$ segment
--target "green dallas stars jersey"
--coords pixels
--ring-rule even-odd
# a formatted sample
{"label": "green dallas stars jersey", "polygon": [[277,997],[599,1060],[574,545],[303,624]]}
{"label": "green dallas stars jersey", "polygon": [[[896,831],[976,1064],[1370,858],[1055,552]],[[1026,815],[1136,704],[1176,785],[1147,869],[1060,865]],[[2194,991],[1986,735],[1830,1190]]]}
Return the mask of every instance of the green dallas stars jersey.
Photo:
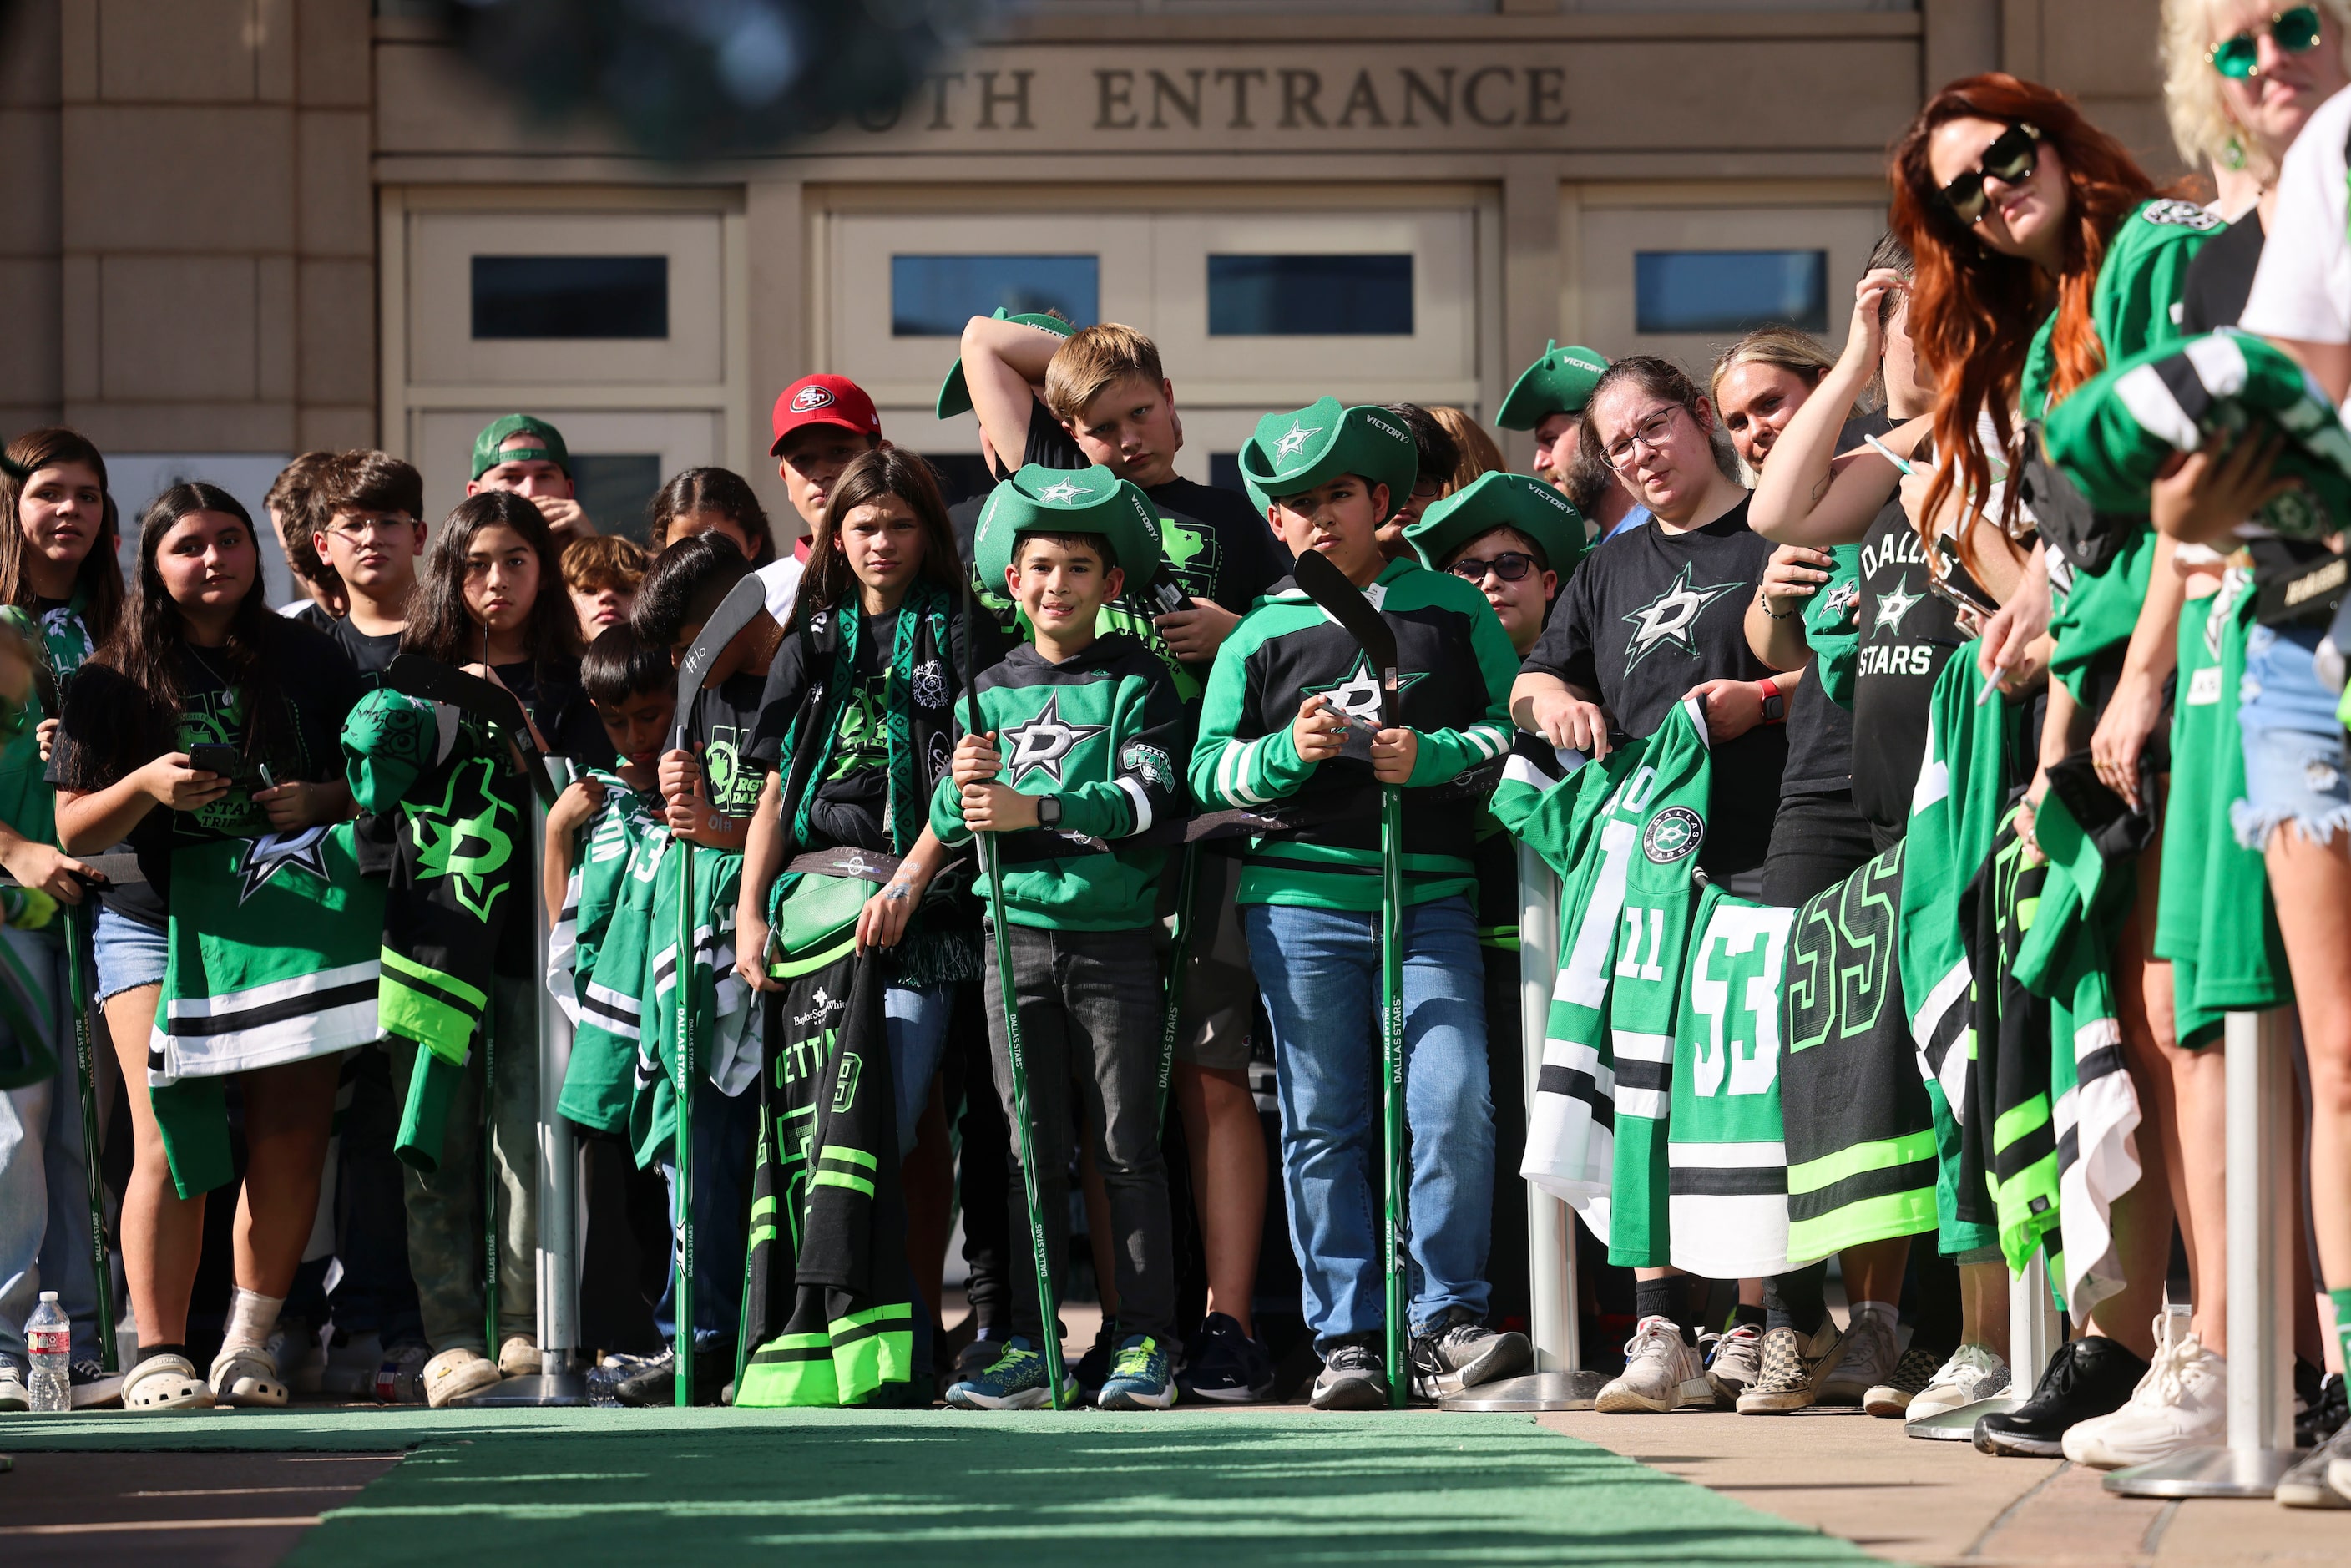
{"label": "green dallas stars jersey", "polygon": [[[1062,815],[1057,827],[1003,837],[1005,917],[1016,925],[1062,930],[1116,931],[1153,925],[1158,883],[1169,842],[1178,841],[1189,805],[1182,782],[1186,755],[1183,710],[1164,664],[1130,634],[1113,632],[1058,665],[1024,643],[976,678],[979,728],[997,735],[1002,782],[1026,794],[1058,797]],[[957,846],[969,839],[954,779],[942,776],[930,801],[930,825],[941,842]],[[963,700],[957,715],[969,728],[972,699]]]}
{"label": "green dallas stars jersey", "polygon": [[[1236,627],[1217,653],[1188,768],[1192,796],[1207,810],[1238,808],[1264,813],[1283,825],[1251,841],[1237,900],[1366,912],[1379,907],[1379,789],[1368,764],[1368,728],[1358,729],[1341,756],[1315,765],[1300,760],[1291,728],[1304,698],[1322,694],[1352,718],[1374,719],[1380,704],[1375,677],[1353,639],[1287,579]],[[1407,904],[1470,893],[1477,800],[1487,765],[1498,770],[1512,742],[1507,695],[1520,665],[1499,622],[1478,589],[1401,558],[1386,565],[1365,595],[1395,630],[1404,680],[1401,720],[1419,735],[1416,764],[1404,793],[1403,870]]]}
{"label": "green dallas stars jersey", "polygon": [[2168,791],[2154,955],[2172,962],[2177,1038],[2191,1049],[2219,1041],[2228,1010],[2265,1010],[2292,1001],[2292,988],[2262,852],[2239,845],[2232,829],[2231,806],[2244,794],[2244,765],[2237,707],[2246,640],[2255,609],[2251,572],[2231,568],[2216,594],[2182,611]]}
{"label": "green dallas stars jersey", "polygon": [[228,839],[183,845],[174,851],[164,984],[149,1044],[148,1078],[175,1179],[184,1197],[233,1179],[223,1087],[226,1076],[325,1055],[376,1041],[385,889],[381,880],[361,874],[354,852],[354,827],[348,823],[256,839]]}
{"label": "green dallas stars jersey", "polygon": [[1789,944],[1782,1028],[1788,1053],[1782,1071],[1788,1155],[1789,1257],[1799,1261],[1821,1258],[1854,1245],[1936,1229],[1937,1140],[1931,1104],[1920,1075],[1902,1001],[1898,953],[1905,846],[1899,842],[1803,904]]}
{"label": "green dallas stars jersey", "polygon": [[[2106,364],[2183,336],[2181,305],[2188,267],[2201,246],[2226,226],[2199,205],[2173,199],[2143,202],[2120,222],[2109,239],[2092,293],[2092,319]],[[2110,525],[2125,529],[2110,559],[2095,564],[2066,559],[2067,552],[2044,532],[2053,601],[2050,631],[2058,638],[2050,673],[2082,700],[2085,675],[2119,659],[2147,594],[2156,538],[2144,518]],[[2021,373],[2020,401],[2024,418],[2036,423],[2047,417],[2055,367],[2053,311],[2034,335]]]}
{"label": "green dallas stars jersey", "polygon": [[1619,1264],[1667,1263],[1666,1152],[1661,1134],[1670,1102],[1675,1018],[1683,976],[1682,953],[1698,896],[1694,873],[1704,832],[1711,761],[1701,712],[1687,701],[1671,710],[1660,729],[1548,786],[1526,758],[1513,756],[1492,801],[1495,815],[1562,876],[1561,955],[1520,1174],[1528,1180],[1577,1208]]}
{"label": "green dallas stars jersey", "polygon": [[[687,998],[701,1069],[722,1093],[733,1098],[749,1086],[758,1071],[760,1046],[756,996],[735,970],[734,919],[738,899],[743,857],[739,852],[687,844],[693,862],[695,912]],[[653,874],[639,996],[641,999],[634,1087],[629,1112],[629,1135],[641,1167],[674,1151],[675,1124],[676,1019],[681,883],[674,840]]]}
{"label": "green dallas stars jersey", "polygon": [[668,841],[656,793],[634,791],[615,774],[593,771],[586,775],[605,786],[604,804],[581,833],[560,916],[549,940],[547,984],[575,1029],[559,1106],[564,1115],[584,1127],[612,1134],[625,1130],[634,1084],[645,940],[652,912],[652,889]]}

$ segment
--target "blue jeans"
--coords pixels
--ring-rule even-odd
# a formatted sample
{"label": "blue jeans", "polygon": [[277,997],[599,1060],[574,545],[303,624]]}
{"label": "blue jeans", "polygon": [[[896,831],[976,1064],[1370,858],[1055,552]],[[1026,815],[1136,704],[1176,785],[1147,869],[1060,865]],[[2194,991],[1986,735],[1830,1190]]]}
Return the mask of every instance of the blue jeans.
{"label": "blue jeans", "polygon": [[893,1075],[899,1153],[902,1159],[911,1153],[916,1141],[918,1122],[928,1103],[930,1088],[941,1064],[954,1009],[955,987],[951,982],[919,988],[891,986],[884,988],[885,1026]]}
{"label": "blue jeans", "polygon": [[[1322,1352],[1341,1339],[1381,1333],[1384,1303],[1381,1071],[1378,1017],[1381,962],[1379,915],[1251,904],[1241,914],[1273,1033],[1281,1125],[1282,1174],[1292,1247],[1303,1281],[1303,1313]],[[1456,895],[1408,907],[1402,926],[1410,1319],[1416,1332],[1450,1307],[1485,1314],[1494,1151],[1482,993],[1483,966],[1469,901]]]}
{"label": "blue jeans", "polygon": [[[758,1124],[757,1084],[734,1097],[726,1096],[704,1075],[695,1076],[692,1111],[693,1200],[695,1247],[694,1280],[695,1343],[698,1351],[719,1347],[732,1362],[738,1330],[744,1279],[745,1212]],[[663,1292],[653,1314],[657,1331],[665,1343],[674,1343],[676,1332],[676,1268],[674,1255]],[[657,1163],[669,1190],[668,1209],[674,1239],[678,1213],[674,1157],[667,1155]]]}
{"label": "blue jeans", "polygon": [[0,1357],[25,1372],[27,1363],[22,1331],[43,1290],[55,1289],[72,1322],[74,1358],[97,1358],[101,1334],[90,1254],[83,1128],[61,942],[55,936],[8,930],[0,936],[57,1001],[52,1014],[65,1023],[54,1043],[60,1065],[52,1079],[0,1094]]}

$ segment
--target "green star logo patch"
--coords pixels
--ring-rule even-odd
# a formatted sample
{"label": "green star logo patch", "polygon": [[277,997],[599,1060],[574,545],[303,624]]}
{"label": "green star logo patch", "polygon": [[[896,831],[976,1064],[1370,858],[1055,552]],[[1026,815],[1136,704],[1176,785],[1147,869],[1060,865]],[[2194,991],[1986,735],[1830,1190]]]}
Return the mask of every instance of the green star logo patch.
{"label": "green star logo patch", "polygon": [[[474,758],[460,764],[452,771],[443,802],[412,816],[412,835],[418,855],[420,879],[448,878],[460,905],[477,918],[486,921],[498,895],[507,888],[507,880],[499,876],[513,858],[512,831],[498,825],[500,815],[516,816],[515,807],[499,798],[492,788],[494,769],[489,758]],[[456,816],[461,797],[478,794],[481,809],[465,817]],[[476,772],[479,776],[469,784],[468,774]]]}

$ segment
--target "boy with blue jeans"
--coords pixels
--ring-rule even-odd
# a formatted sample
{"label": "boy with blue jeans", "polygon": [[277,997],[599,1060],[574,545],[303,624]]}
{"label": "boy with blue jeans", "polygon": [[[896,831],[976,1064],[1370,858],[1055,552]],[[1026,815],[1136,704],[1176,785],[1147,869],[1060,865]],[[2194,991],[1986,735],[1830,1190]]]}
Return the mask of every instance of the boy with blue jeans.
{"label": "boy with blue jeans", "polygon": [[1211,675],[1188,777],[1203,810],[1248,809],[1272,820],[1249,848],[1237,897],[1274,1036],[1285,1189],[1307,1320],[1324,1364],[1311,1399],[1322,1410],[1385,1406],[1394,1369],[1382,1366],[1383,1295],[1379,997],[1381,967],[1380,786],[1405,786],[1402,932],[1413,1384],[1430,1396],[1523,1371],[1531,1357],[1526,1339],[1484,1326],[1494,1150],[1471,856],[1479,805],[1512,742],[1506,698],[1518,664],[1501,624],[1477,589],[1407,557],[1385,560],[1376,533],[1407,497],[1417,468],[1413,439],[1388,411],[1324,399],[1302,410],[1266,417],[1240,455],[1245,482],[1291,552],[1322,551],[1395,628],[1404,678],[1400,727],[1378,730],[1378,677],[1353,640],[1290,581],[1276,585],[1223,643]]}
{"label": "boy with blue jeans", "polygon": [[[1072,1077],[1107,1195],[1121,1335],[1097,1401],[1109,1409],[1165,1408],[1176,1403],[1173,1234],[1159,1138],[1165,1009],[1156,928],[1158,881],[1185,820],[1183,708],[1164,663],[1131,632],[1097,632],[1097,614],[1128,580],[1147,585],[1162,563],[1155,513],[1141,490],[1102,468],[1064,472],[1029,465],[998,486],[976,526],[974,565],[985,579],[1006,583],[1032,638],[977,676],[966,700],[967,732],[932,800],[931,828],[942,843],[991,832],[1000,859],[1008,982],[989,947],[986,985],[995,1074],[1007,1114],[1018,1126],[1006,1006],[1017,1009],[1045,1257],[1067,1255]],[[1061,1325],[1045,1322],[1031,1268],[1014,1265],[1011,1336],[987,1367],[953,1385],[947,1400],[963,1408],[1029,1408],[1051,1399],[1040,1343]],[[1008,1199],[1013,1235],[1027,1234],[1026,1184],[1013,1183]]]}

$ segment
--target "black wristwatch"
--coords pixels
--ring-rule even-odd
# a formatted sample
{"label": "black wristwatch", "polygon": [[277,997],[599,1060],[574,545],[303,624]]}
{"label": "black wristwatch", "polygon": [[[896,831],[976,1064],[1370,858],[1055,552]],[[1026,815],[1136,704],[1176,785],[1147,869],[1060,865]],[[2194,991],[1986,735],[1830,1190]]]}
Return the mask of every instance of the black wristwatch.
{"label": "black wristwatch", "polygon": [[1787,699],[1778,687],[1776,682],[1768,678],[1757,684],[1762,690],[1761,722],[1767,724],[1777,724],[1785,721]]}
{"label": "black wristwatch", "polygon": [[1057,795],[1048,794],[1037,797],[1037,810],[1039,826],[1043,829],[1051,830],[1059,827],[1062,815],[1062,803]]}

